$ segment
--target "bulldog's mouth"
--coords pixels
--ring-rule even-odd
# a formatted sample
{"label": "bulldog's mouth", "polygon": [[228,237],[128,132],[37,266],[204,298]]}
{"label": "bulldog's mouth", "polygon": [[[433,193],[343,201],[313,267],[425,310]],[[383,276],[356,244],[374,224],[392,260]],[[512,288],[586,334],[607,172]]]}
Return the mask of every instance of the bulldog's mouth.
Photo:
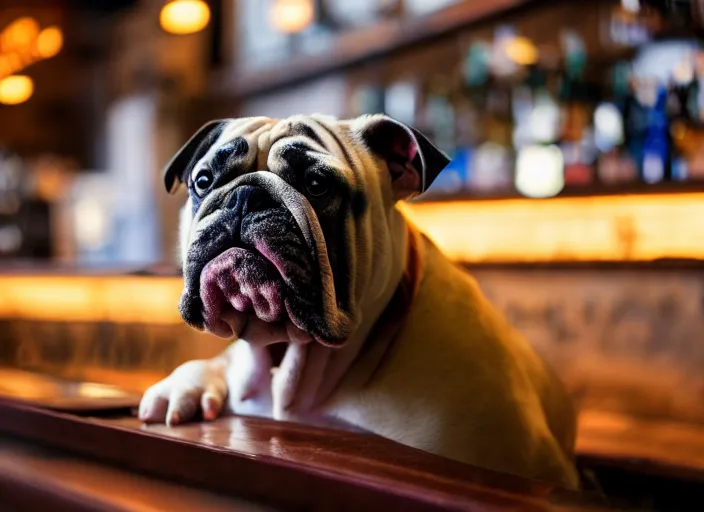
{"label": "bulldog's mouth", "polygon": [[179,308],[184,319],[189,325],[224,338],[238,337],[254,343],[269,344],[285,341],[306,343],[314,340],[329,346],[338,346],[346,340],[351,329],[351,314],[337,309],[331,272],[322,233],[310,204],[282,180],[271,173],[254,173],[274,176],[259,176],[258,181],[268,187],[239,186],[218,204],[202,205],[211,207],[209,217],[201,216],[204,227],[199,228],[189,247],[184,273],[185,284]]}
{"label": "bulldog's mouth", "polygon": [[260,255],[243,248],[231,248],[209,262],[201,273],[200,284],[200,295],[203,306],[204,327],[207,331],[222,337],[230,337],[234,335],[247,339],[268,343],[280,341],[282,328],[288,339],[295,342],[304,343],[314,340],[314,335],[303,329],[305,321],[291,313],[286,286],[277,269],[268,261]]}
{"label": "bulldog's mouth", "polygon": [[307,342],[325,335],[315,321],[321,310],[321,285],[318,273],[312,263],[310,254],[291,217],[284,208],[276,208],[244,216],[240,238],[241,246],[227,249],[206,264],[200,274],[200,295],[204,327],[207,331],[222,337],[237,336],[262,342],[281,341],[282,330],[290,341]]}

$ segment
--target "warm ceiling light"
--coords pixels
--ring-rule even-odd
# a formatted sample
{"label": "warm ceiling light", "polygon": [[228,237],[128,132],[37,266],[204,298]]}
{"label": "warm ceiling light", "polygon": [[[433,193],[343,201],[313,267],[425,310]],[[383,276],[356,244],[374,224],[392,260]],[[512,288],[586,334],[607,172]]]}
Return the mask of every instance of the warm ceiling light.
{"label": "warm ceiling light", "polygon": [[41,58],[47,59],[53,57],[59,53],[63,45],[63,35],[61,31],[58,27],[49,27],[42,30],[39,34],[36,43],[36,47],[38,54]]}
{"label": "warm ceiling light", "polygon": [[276,0],[270,11],[270,22],[275,29],[284,33],[296,33],[305,29],[313,22],[315,14],[315,9],[311,0]]}
{"label": "warm ceiling light", "polygon": [[32,95],[34,91],[34,83],[30,77],[22,75],[13,75],[0,80],[0,103],[8,105],[15,105],[20,104],[28,100]]}
{"label": "warm ceiling light", "polygon": [[32,45],[39,33],[39,24],[33,18],[27,17],[17,19],[2,32],[1,41],[3,51],[18,50]]}
{"label": "warm ceiling light", "polygon": [[204,29],[210,21],[210,9],[206,2],[202,0],[171,0],[162,9],[160,15],[160,23],[162,28],[167,32],[178,35],[183,35],[195,33]]}

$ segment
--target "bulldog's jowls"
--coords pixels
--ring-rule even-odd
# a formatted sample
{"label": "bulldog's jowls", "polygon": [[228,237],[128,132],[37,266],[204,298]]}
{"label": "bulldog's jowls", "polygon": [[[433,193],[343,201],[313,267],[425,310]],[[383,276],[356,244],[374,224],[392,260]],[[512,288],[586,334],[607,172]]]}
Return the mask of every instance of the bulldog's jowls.
{"label": "bulldog's jowls", "polygon": [[448,163],[448,158],[417,131],[380,114],[344,121],[316,115],[284,119],[254,118],[212,121],[195,134],[167,166],[164,183],[170,192],[185,184],[190,195],[181,215],[181,259],[185,280],[179,311],[188,325],[236,341],[215,359],[188,362],[146,392],[139,410],[144,421],[174,424],[190,420],[200,411],[207,420],[226,412],[305,422],[333,421],[375,433],[407,445],[467,463],[574,487],[579,484],[572,460],[575,437],[575,411],[559,380],[485,299],[474,279],[447,259],[405,220],[395,203],[423,192]]}

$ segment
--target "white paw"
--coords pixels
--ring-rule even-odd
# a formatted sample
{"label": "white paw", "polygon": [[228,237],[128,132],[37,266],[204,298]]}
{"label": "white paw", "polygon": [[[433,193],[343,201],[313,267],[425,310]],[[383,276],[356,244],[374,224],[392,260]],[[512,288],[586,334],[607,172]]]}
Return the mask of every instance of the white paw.
{"label": "white paw", "polygon": [[187,362],[178,367],[170,376],[152,386],[147,390],[142,398],[139,409],[139,419],[148,423],[165,423],[170,426],[186,422],[193,419],[200,410],[205,420],[214,420],[221,412],[226,401],[228,391],[225,376],[225,366],[224,361],[217,359],[209,360],[196,360]]}

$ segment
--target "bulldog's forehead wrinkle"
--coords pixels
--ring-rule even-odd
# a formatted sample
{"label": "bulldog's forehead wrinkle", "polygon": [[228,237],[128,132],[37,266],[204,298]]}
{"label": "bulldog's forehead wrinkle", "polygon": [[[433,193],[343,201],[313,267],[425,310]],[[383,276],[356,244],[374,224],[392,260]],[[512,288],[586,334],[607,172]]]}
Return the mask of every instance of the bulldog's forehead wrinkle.
{"label": "bulldog's forehead wrinkle", "polygon": [[259,130],[263,127],[271,126],[275,121],[266,117],[250,117],[235,120],[230,123],[223,131],[220,141],[225,141],[232,140],[237,137],[253,133]]}
{"label": "bulldog's forehead wrinkle", "polygon": [[293,129],[293,123],[291,119],[282,119],[284,120],[279,120],[271,127],[270,134],[270,138],[272,143],[276,142],[279,139],[286,136],[291,134]]}
{"label": "bulldog's forehead wrinkle", "polygon": [[258,135],[257,142],[258,152],[257,150],[256,169],[257,170],[265,169],[267,164],[267,158],[271,148],[271,131],[264,131]]}
{"label": "bulldog's forehead wrinkle", "polygon": [[356,168],[356,163],[347,149],[348,143],[342,140],[339,134],[336,133],[335,129],[327,125],[324,119],[318,119],[312,118],[317,125],[334,143],[345,162],[350,168],[356,176],[358,172]]}
{"label": "bulldog's forehead wrinkle", "polygon": [[308,124],[301,120],[294,125],[293,124],[292,133],[294,135],[300,135],[312,140],[316,143],[322,148],[327,150],[327,148],[321,137],[312,126]]}

